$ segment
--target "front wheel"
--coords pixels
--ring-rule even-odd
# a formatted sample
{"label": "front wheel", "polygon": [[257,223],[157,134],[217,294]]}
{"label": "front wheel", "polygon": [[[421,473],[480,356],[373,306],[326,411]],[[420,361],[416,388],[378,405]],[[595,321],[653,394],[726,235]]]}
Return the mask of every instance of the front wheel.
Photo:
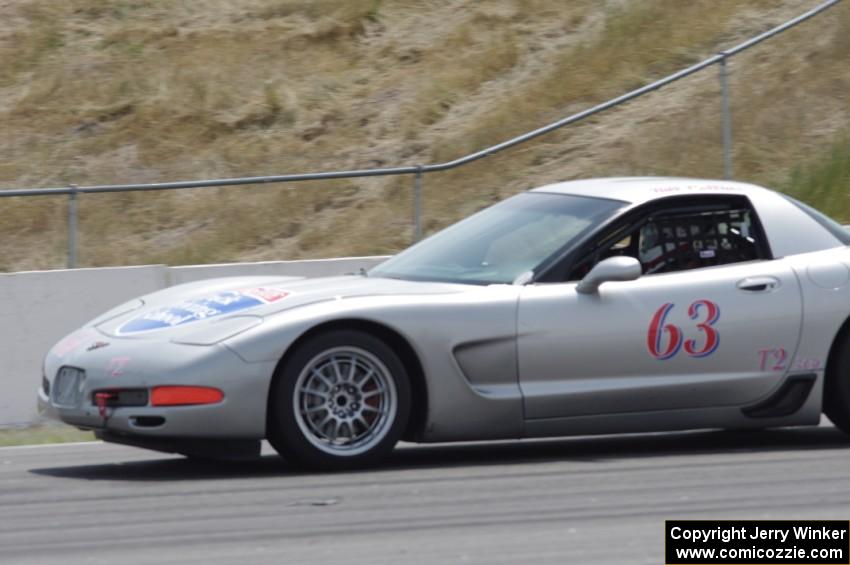
{"label": "front wheel", "polygon": [[363,467],[377,462],[391,451],[402,435],[409,418],[411,401],[409,379],[402,362],[392,349],[379,339],[369,334],[352,330],[338,330],[319,335],[300,345],[278,370],[271,393],[268,437],[273,447],[285,458],[305,467],[328,470]]}
{"label": "front wheel", "polygon": [[830,356],[825,375],[823,403],[823,411],[836,427],[850,436],[850,333],[845,332],[839,339],[838,350]]}

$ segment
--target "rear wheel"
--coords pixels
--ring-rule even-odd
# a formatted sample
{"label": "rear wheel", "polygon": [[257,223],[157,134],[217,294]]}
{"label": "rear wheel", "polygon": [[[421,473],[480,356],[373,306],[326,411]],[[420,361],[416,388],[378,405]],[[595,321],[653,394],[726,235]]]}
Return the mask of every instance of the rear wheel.
{"label": "rear wheel", "polygon": [[850,436],[850,332],[845,332],[839,339],[838,348],[830,357],[825,376],[823,404],[823,411],[836,427]]}
{"label": "rear wheel", "polygon": [[383,341],[369,334],[352,330],[338,330],[319,335],[300,345],[278,370],[271,393],[268,439],[282,456],[302,466],[330,470],[362,467],[376,463],[390,452],[402,435],[410,414],[410,388],[408,376],[400,359]]}

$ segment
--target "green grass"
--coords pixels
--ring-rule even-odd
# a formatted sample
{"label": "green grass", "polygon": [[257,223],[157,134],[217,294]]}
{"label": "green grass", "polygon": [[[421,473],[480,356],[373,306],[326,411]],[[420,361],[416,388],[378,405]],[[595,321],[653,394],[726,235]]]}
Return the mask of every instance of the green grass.
{"label": "green grass", "polygon": [[829,149],[825,151],[816,159],[809,163],[795,167],[788,181],[782,188],[785,192],[802,200],[845,224],[850,222],[850,131],[840,136]]}
{"label": "green grass", "polygon": [[21,428],[12,428],[0,429],[0,447],[26,445],[62,443],[91,441],[95,439],[92,432],[85,432],[69,426],[54,424],[43,425]]}

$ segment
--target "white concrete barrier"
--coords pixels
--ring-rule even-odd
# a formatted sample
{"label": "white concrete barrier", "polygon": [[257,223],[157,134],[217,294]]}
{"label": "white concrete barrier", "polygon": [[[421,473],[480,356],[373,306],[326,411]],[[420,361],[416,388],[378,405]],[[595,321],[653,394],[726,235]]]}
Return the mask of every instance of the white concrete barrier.
{"label": "white concrete barrier", "polygon": [[332,276],[357,272],[362,268],[369,268],[384,260],[385,257],[363,257],[359,258],[347,258],[312,260],[245,263],[236,265],[232,264],[222,264],[172,267],[167,269],[170,285],[178,284],[211,278],[237,275],[270,275],[315,277]]}
{"label": "white concrete barrier", "polygon": [[363,257],[324,260],[290,261],[171,267],[162,265],[27,272],[0,274],[0,427],[28,425],[37,422],[36,391],[41,382],[42,360],[48,349],[64,336],[104,311],[134,297],[177,284],[210,278],[241,275],[330,276],[351,273],[376,265],[387,257]]}

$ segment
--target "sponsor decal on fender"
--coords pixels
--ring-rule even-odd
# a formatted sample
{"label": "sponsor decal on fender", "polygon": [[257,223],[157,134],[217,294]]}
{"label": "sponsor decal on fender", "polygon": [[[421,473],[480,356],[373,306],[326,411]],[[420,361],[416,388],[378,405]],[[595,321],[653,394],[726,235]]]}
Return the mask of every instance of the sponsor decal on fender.
{"label": "sponsor decal on fender", "polygon": [[156,309],[137,316],[126,322],[116,330],[118,335],[129,335],[171,328],[260,306],[277,302],[291,295],[289,291],[268,287],[253,288],[219,292],[208,296],[189,299],[173,305]]}
{"label": "sponsor decal on fender", "polygon": [[818,370],[823,369],[824,365],[821,359],[805,357],[796,357],[791,364],[787,363],[789,356],[788,351],[783,347],[777,347],[777,348],[761,349],[757,351],[759,359],[759,371],[785,372],[786,370],[795,371],[805,371]]}

